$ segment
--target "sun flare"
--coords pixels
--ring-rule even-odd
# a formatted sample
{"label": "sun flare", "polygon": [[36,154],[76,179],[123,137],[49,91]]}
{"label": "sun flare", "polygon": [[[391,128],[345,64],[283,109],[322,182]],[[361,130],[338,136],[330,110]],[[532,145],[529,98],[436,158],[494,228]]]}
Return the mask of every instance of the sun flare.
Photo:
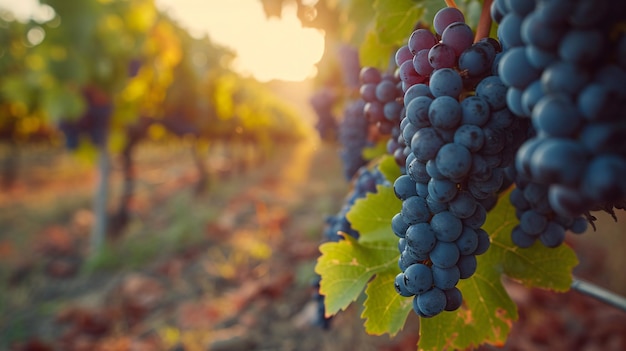
{"label": "sun flare", "polygon": [[232,48],[237,54],[234,69],[244,74],[249,74],[261,81],[276,80],[299,81],[313,76],[316,72],[315,64],[321,59],[324,49],[324,33],[316,29],[303,28],[296,15],[296,6],[284,7],[281,19],[267,19],[264,14],[260,0],[233,0],[221,2],[192,0],[157,0],[156,4],[177,19],[189,29],[191,33],[200,35],[206,32],[217,43]]}

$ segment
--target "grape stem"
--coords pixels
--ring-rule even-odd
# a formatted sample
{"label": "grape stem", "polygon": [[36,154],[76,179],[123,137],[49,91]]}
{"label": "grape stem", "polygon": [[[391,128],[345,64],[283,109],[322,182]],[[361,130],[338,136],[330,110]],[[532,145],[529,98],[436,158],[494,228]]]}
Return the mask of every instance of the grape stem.
{"label": "grape stem", "polygon": [[582,280],[578,278],[574,278],[572,283],[571,288],[576,291],[594,298],[605,303],[622,310],[626,312],[626,298],[622,296],[616,294],[603,288],[589,282]]}
{"label": "grape stem", "polygon": [[478,25],[476,30],[475,37],[475,42],[477,42],[481,39],[488,37],[491,29],[492,21],[491,17],[490,10],[493,0],[484,0],[483,5]]}
{"label": "grape stem", "polygon": [[449,7],[458,8],[454,0],[445,0],[446,5]]}

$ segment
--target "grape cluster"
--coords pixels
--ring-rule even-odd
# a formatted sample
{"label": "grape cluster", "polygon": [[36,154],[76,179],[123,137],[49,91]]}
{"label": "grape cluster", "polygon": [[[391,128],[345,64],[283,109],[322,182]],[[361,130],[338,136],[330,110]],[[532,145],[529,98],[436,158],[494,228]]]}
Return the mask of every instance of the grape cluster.
{"label": "grape cluster", "polygon": [[404,114],[403,101],[403,93],[399,79],[396,75],[383,74],[376,67],[362,67],[360,74],[360,79],[361,85],[359,91],[361,98],[366,101],[365,112],[373,133],[370,133],[369,138],[372,142],[383,140],[387,137],[387,152],[396,156],[396,163],[402,168],[404,168],[406,146],[400,138],[400,132],[399,123]]}
{"label": "grape cluster", "polygon": [[368,162],[363,156],[363,149],[369,145],[368,138],[369,124],[364,112],[365,103],[362,99],[358,99],[348,102],[344,110],[344,117],[340,122],[338,127],[339,141],[341,145],[340,156],[342,163],[344,173],[344,177],[348,180],[352,179],[359,169]]}
{"label": "grape cluster", "polygon": [[338,135],[336,135],[337,123],[336,118],[334,114],[333,109],[338,97],[336,93],[330,87],[324,86],[313,94],[309,102],[317,117],[317,121],[315,126],[322,140],[329,141],[334,141]]}
{"label": "grape cluster", "polygon": [[534,135],[525,142],[517,153],[514,172],[516,188],[511,195],[511,202],[516,207],[520,225],[512,231],[512,240],[517,246],[528,247],[538,240],[548,247],[557,247],[564,241],[566,229],[576,233],[584,232],[589,211],[604,210],[612,213],[614,208],[623,208],[626,196],[626,121],[623,117],[626,106],[626,36],[622,28],[626,17],[626,3],[620,1],[598,0],[495,0],[491,9],[492,18],[499,23],[498,37],[504,50],[498,63],[498,72],[502,81],[508,88],[506,98],[508,107],[516,115],[531,122]]}
{"label": "grape cluster", "polygon": [[[361,83],[360,90],[360,96],[366,103],[364,107],[365,114],[369,122],[375,129],[378,135],[390,135],[394,127],[398,125],[403,107],[401,100],[403,93],[400,87],[400,83],[394,75],[386,74],[381,73],[377,68],[371,67],[362,67],[360,74],[360,79]],[[376,140],[377,138],[370,136],[370,138]]]}
{"label": "grape cluster", "polygon": [[339,142],[343,145],[340,154],[344,168],[344,175],[348,180],[352,178],[358,169],[368,161],[363,156],[364,148],[372,145],[392,135],[396,140],[399,133],[399,122],[403,107],[401,102],[402,92],[399,87],[399,82],[391,75],[381,73],[376,67],[363,67],[359,72],[358,78],[359,82],[359,98],[355,100],[348,100],[344,113],[344,117],[339,124]]}
{"label": "grape cluster", "polygon": [[476,256],[485,253],[490,244],[489,234],[482,228],[488,211],[496,205],[498,193],[511,184],[508,170],[513,163],[516,149],[526,138],[528,126],[527,121],[517,119],[508,109],[506,103],[507,88],[493,72],[500,46],[496,40],[484,39],[474,43],[473,31],[465,24],[463,15],[457,8],[444,8],[435,15],[434,22],[435,34],[423,28],[415,30],[408,39],[408,44],[400,48],[396,54],[404,92],[405,116],[400,123],[402,140],[410,151],[406,159],[406,170],[393,184],[395,194],[402,202],[402,210],[392,218],[392,230],[399,238],[399,266],[402,272],[395,277],[395,289],[402,296],[413,297],[413,309],[419,316],[432,317],[444,311],[455,311],[462,304],[462,293],[456,286],[459,280],[471,277],[477,268]]}

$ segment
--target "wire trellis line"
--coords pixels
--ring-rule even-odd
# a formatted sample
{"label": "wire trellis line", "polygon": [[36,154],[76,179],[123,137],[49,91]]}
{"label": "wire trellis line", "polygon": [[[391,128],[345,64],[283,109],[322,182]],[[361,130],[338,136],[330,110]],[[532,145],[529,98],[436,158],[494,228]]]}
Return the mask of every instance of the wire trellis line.
{"label": "wire trellis line", "polygon": [[578,278],[574,278],[571,285],[571,289],[594,298],[605,303],[613,306],[626,312],[626,297],[624,297],[608,290],[592,283],[582,280]]}

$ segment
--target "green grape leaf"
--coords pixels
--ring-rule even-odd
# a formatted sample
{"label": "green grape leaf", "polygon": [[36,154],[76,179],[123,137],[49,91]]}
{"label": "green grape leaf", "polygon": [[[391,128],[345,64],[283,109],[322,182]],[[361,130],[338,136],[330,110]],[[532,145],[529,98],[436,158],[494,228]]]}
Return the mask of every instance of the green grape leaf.
{"label": "green grape leaf", "polygon": [[424,12],[423,6],[412,0],[377,0],[373,6],[376,14],[375,23],[375,29],[381,43],[384,44],[400,45],[405,44],[415,25],[421,18]]}
{"label": "green grape leaf", "polygon": [[421,17],[423,12],[422,7],[411,0],[379,0],[374,3],[373,7],[376,14],[372,28],[366,33],[362,42],[359,46],[359,55],[363,66],[370,66],[385,70],[395,68],[395,63],[393,60],[396,51],[398,47],[406,43],[411,33],[414,26]]}
{"label": "green grape leaf", "polygon": [[[346,239],[337,243],[328,243],[321,246],[322,255],[315,270],[322,276],[320,291],[325,296],[326,309],[331,315],[341,309],[345,309],[349,304],[357,299],[366,285],[365,291],[367,296],[362,317],[366,320],[365,325],[367,333],[379,335],[385,333],[395,335],[403,326],[411,307],[412,302],[398,295],[394,288],[393,280],[400,271],[397,264],[399,253],[397,247],[398,239],[391,231],[391,218],[401,210],[401,201],[397,199],[391,187],[379,185],[376,193],[369,193],[363,198],[357,200],[347,215],[352,227],[361,233],[358,240],[346,235]],[[399,173],[399,169],[392,157],[383,157],[378,165],[387,171],[389,177],[395,177],[395,173]]]}
{"label": "green grape leaf", "polygon": [[400,168],[397,164],[393,156],[391,155],[386,155],[381,157],[378,163],[379,170],[385,177],[389,182],[393,184],[397,178],[402,175]]}
{"label": "green grape leaf", "polygon": [[425,0],[421,1],[409,0],[376,0],[373,5],[375,15],[372,26],[361,41],[359,48],[360,59],[363,66],[372,66],[381,69],[395,69],[394,59],[396,50],[401,46],[406,44],[415,26],[419,23],[429,27],[436,12],[446,5],[440,0]]}
{"label": "green grape leaf", "polygon": [[[360,316],[366,320],[364,324],[367,333],[374,335],[381,335],[388,332],[392,336],[396,335],[403,327],[408,316],[412,311],[412,299],[400,296],[394,289],[394,283],[396,275],[401,272],[396,264],[393,268],[377,274],[375,278],[369,283],[366,289],[367,298],[364,304],[365,308]],[[398,255],[397,251],[395,255],[397,260]]]}
{"label": "green grape leaf", "polygon": [[397,258],[398,254],[397,243],[382,242],[378,243],[370,242],[365,245],[361,244],[354,238],[344,233],[344,240],[325,243],[320,246],[321,255],[318,260],[314,271],[321,276],[320,287],[320,293],[325,296],[326,315],[334,315],[340,310],[344,310],[360,296],[369,280],[377,273],[390,270],[393,266],[397,266]]}
{"label": "green grape leaf", "polygon": [[388,242],[392,245],[397,245],[397,237],[392,233],[390,224],[391,218],[401,210],[401,202],[395,195],[392,187],[379,185],[378,184],[376,193],[369,193],[363,198],[358,199],[347,213],[346,217],[351,224],[352,228],[360,233],[359,242],[362,244],[372,242]]}
{"label": "green grape leaf", "polygon": [[365,147],[362,152],[362,157],[366,160],[372,160],[376,158],[386,154],[386,147],[387,149],[386,143],[387,145],[386,140],[382,140],[369,147]]}
{"label": "green grape leaf", "polygon": [[503,345],[514,321],[518,318],[517,309],[504,287],[501,280],[503,274],[526,285],[559,291],[568,290],[572,280],[572,270],[578,262],[575,254],[566,244],[554,249],[546,248],[538,242],[530,248],[522,249],[515,246],[510,239],[511,230],[518,224],[515,214],[515,210],[508,200],[509,193],[504,193],[497,206],[490,212],[483,228],[491,235],[491,246],[485,254],[478,256],[478,267],[476,273],[470,278],[459,282],[458,287],[463,293],[464,305],[455,312],[444,312],[432,318],[421,319],[419,350],[465,349],[475,347],[483,343]]}
{"label": "green grape leaf", "polygon": [[390,66],[390,59],[393,52],[396,48],[396,45],[387,44],[383,45],[380,41],[375,31],[371,30],[365,36],[365,38],[359,48],[359,56],[362,66],[367,67],[374,67],[385,70]]}

